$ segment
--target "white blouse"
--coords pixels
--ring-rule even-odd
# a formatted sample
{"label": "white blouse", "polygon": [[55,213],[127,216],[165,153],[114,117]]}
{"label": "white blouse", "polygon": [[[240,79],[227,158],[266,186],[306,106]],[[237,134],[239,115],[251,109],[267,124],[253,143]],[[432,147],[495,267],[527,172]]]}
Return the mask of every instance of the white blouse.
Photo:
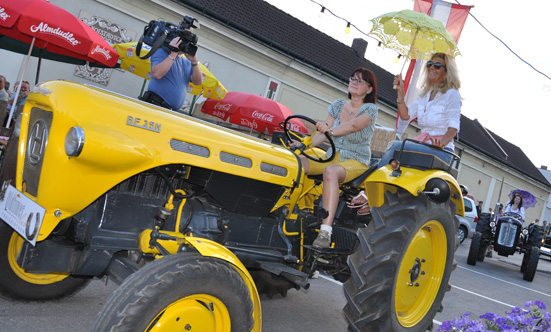
{"label": "white blouse", "polygon": [[525,209],[522,207],[519,208],[521,209],[513,209],[513,207],[509,204],[507,204],[507,205],[504,212],[510,212],[518,214],[522,217],[523,221],[525,218]]}
{"label": "white blouse", "polygon": [[[421,133],[427,133],[432,136],[440,136],[445,134],[449,128],[455,128],[459,133],[460,123],[460,115],[462,103],[460,93],[455,89],[450,89],[443,94],[438,93],[432,101],[429,101],[432,89],[424,96],[420,97],[408,107],[408,113],[411,119],[417,118],[417,121],[421,129]],[[446,147],[454,149],[453,139]]]}

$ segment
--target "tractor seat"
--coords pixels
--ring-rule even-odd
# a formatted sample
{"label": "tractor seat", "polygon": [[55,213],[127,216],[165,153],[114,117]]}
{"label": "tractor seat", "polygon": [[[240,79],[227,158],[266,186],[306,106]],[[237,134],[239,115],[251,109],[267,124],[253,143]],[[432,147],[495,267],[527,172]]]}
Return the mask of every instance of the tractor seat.
{"label": "tractor seat", "polygon": [[409,167],[422,170],[432,169],[436,169],[445,171],[452,175],[456,180],[458,175],[458,170],[452,167],[453,162],[448,163],[436,156],[432,154],[415,151],[403,150],[400,156],[400,150],[396,150],[394,153],[394,159],[398,159],[399,156],[400,166]]}

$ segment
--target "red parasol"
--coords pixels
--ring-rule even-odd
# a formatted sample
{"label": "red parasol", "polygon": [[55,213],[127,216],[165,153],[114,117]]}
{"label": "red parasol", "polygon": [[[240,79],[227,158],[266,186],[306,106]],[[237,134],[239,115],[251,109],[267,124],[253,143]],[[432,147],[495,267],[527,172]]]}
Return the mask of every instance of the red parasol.
{"label": "red parasol", "polygon": [[0,0],[0,34],[32,44],[34,39],[34,46],[42,49],[47,48],[51,52],[70,56],[87,61],[99,63],[111,67],[117,65],[118,55],[108,43],[94,30],[72,14],[63,9],[44,0]]}
{"label": "red parasol", "polygon": [[[263,132],[267,129],[270,134],[276,131],[283,131],[279,124],[283,122],[287,117],[294,114],[289,108],[271,99],[247,93],[239,92],[228,92],[222,100],[207,99],[202,107],[202,112],[219,118],[225,121],[229,118],[229,122],[253,129],[258,132]],[[291,120],[292,130],[302,132],[308,134],[308,129],[297,119]]]}
{"label": "red parasol", "polygon": [[[0,0],[0,34],[29,43],[30,47],[23,73],[19,81],[24,77],[31,51],[35,47],[42,49],[46,49],[50,52],[69,56],[87,61],[101,64],[112,67],[116,65],[119,57],[112,47],[94,30],[72,14],[63,9],[44,0]],[[15,105],[20,91],[17,91],[14,103]],[[8,128],[11,117],[11,112],[8,121]]]}

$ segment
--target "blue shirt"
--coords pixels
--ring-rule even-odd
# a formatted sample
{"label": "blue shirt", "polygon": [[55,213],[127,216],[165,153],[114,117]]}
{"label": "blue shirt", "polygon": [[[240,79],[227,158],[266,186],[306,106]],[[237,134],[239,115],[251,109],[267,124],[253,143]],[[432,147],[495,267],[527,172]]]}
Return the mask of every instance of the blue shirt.
{"label": "blue shirt", "polygon": [[[178,110],[183,106],[187,94],[187,90],[191,79],[192,69],[191,61],[184,57],[177,56],[168,72],[160,79],[151,78],[149,85],[148,90],[157,94],[165,100],[173,109]],[[169,54],[164,49],[160,48],[151,56],[151,66],[152,68],[166,59]]]}

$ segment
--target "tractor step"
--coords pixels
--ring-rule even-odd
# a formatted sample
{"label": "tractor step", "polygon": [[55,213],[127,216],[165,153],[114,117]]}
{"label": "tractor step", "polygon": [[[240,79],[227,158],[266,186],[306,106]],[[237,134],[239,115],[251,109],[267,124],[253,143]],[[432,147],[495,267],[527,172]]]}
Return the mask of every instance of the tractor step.
{"label": "tractor step", "polygon": [[281,276],[299,286],[305,289],[308,289],[310,285],[308,281],[308,274],[295,269],[287,265],[281,263],[264,261],[258,261],[257,263],[260,268],[275,275]]}
{"label": "tractor step", "polygon": [[304,248],[323,255],[349,255],[351,254],[351,250],[346,248],[321,248],[310,245],[303,245]]}

